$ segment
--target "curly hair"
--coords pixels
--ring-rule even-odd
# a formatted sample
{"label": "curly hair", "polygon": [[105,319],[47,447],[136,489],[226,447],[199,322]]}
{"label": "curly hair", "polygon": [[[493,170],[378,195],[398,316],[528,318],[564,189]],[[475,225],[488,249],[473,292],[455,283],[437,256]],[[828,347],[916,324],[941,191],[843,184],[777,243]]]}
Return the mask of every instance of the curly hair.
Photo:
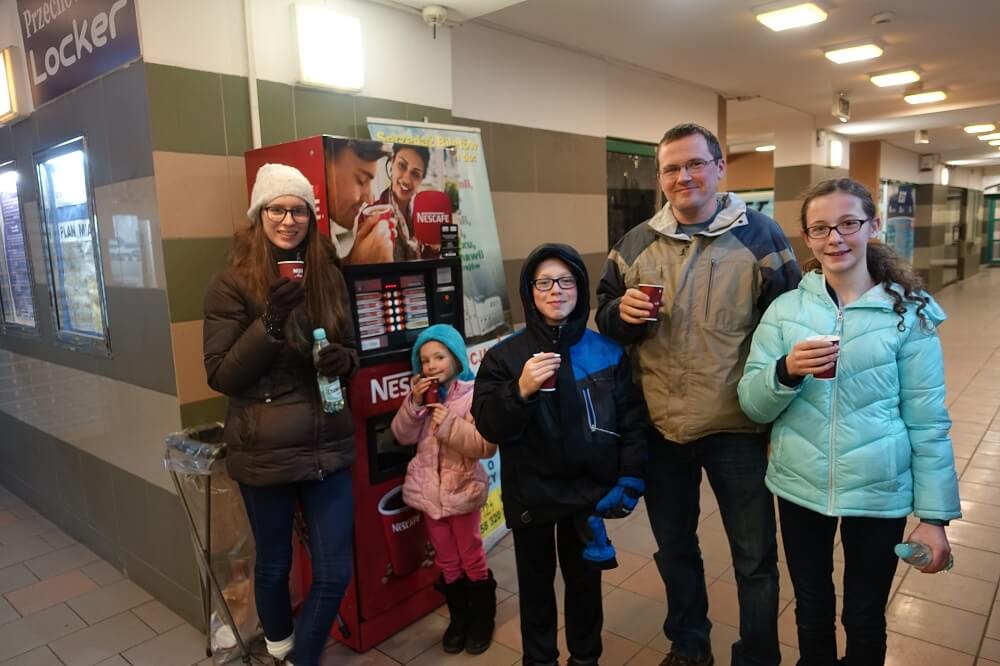
{"label": "curly hair", "polygon": [[[866,259],[868,271],[873,281],[881,285],[893,301],[893,311],[901,317],[897,328],[901,331],[905,330],[905,314],[909,303],[917,304],[916,313],[922,327],[926,329],[931,325],[923,311],[929,301],[925,291],[923,282],[910,266],[901,260],[891,248],[873,237],[867,244]],[[804,232],[807,225],[807,209],[814,199],[841,191],[855,197],[860,201],[867,220],[876,218],[876,208],[872,195],[862,184],[849,178],[838,178],[823,181],[815,185],[805,194],[800,213],[800,222]],[[820,262],[813,258],[803,264],[803,271],[823,271]],[[894,288],[897,284],[903,293]]]}

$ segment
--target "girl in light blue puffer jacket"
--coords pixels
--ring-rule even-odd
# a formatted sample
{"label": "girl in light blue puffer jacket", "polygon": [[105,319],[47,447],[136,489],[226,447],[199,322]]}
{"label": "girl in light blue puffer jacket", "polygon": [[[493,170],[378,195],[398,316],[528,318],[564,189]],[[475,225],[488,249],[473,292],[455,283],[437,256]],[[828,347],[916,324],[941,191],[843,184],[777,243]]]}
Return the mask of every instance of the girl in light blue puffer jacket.
{"label": "girl in light blue puffer jacket", "polygon": [[944,527],[961,514],[946,406],[942,351],[936,328],[946,316],[892,251],[875,238],[881,226],[871,194],[850,178],[822,181],[805,196],[801,213],[802,235],[815,259],[796,290],[783,294],[770,305],[755,333],[739,391],[741,407],[753,421],[773,424],[766,484],[778,498],[785,555],[796,596],[800,666],[831,666],[837,663],[834,586],[832,581],[834,537],[839,523],[845,561],[843,623],[847,635],[846,662],[849,666],[883,664],[886,650],[885,608],[897,562],[892,546],[902,540],[907,515],[914,513],[921,523],[907,538],[930,546],[934,558],[923,571],[934,574],[947,564],[950,550]]}

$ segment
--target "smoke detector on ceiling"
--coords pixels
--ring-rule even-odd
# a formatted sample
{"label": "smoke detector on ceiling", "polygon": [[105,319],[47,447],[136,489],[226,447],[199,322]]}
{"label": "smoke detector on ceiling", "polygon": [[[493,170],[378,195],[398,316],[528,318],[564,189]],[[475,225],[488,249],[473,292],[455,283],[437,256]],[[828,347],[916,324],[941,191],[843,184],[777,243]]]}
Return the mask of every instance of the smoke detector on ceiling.
{"label": "smoke detector on ceiling", "polygon": [[436,40],[436,30],[438,26],[445,25],[448,17],[448,12],[446,8],[438,5],[429,5],[424,8],[421,13],[424,21],[428,26],[432,27],[433,37]]}
{"label": "smoke detector on ceiling", "polygon": [[884,12],[880,12],[875,14],[871,17],[871,23],[874,25],[882,25],[890,23],[894,17],[894,13],[889,11]]}

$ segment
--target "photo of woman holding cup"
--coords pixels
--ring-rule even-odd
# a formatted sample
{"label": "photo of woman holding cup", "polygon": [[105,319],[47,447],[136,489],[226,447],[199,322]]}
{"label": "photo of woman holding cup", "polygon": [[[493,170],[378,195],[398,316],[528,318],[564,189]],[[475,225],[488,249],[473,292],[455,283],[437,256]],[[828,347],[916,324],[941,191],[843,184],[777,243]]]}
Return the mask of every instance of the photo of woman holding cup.
{"label": "photo of woman holding cup", "polygon": [[921,521],[905,540],[929,546],[934,558],[920,571],[933,574],[948,565],[950,549],[944,526],[961,515],[945,390],[942,350],[936,328],[946,316],[910,269],[876,238],[881,225],[872,196],[860,183],[844,178],[820,182],[806,195],[801,210],[801,234],[814,259],[806,264],[799,288],[779,296],[766,311],[756,331],[738,392],[742,409],[754,422],[773,423],[766,485],[777,497],[783,545],[795,594],[800,664],[838,664],[835,628],[836,598],[832,580],[834,539],[839,524],[845,563],[842,622],[847,634],[846,663],[883,664],[886,652],[885,608],[898,561],[893,547],[902,541],[908,515],[912,513]]}
{"label": "photo of woman holding cup", "polygon": [[412,217],[412,205],[414,196],[420,189],[426,175],[430,158],[430,152],[425,146],[393,144],[391,156],[386,164],[390,182],[373,206],[365,211],[366,216],[375,206],[390,206],[394,214],[394,226],[392,230],[393,254],[393,261],[419,259],[419,250]]}
{"label": "photo of woman holding cup", "polygon": [[[212,279],[204,299],[204,363],[209,386],[229,398],[225,432],[227,472],[240,487],[256,547],[254,582],[256,604],[269,654],[291,666],[317,666],[352,573],[352,494],[350,468],[355,456],[353,420],[348,409],[329,414],[322,409],[316,376],[348,378],[359,367],[346,287],[332,241],[317,230],[314,186],[297,169],[282,164],[264,164],[257,173],[247,214],[250,225],[236,233],[227,268]],[[299,505],[309,529],[313,581],[308,595],[293,624],[288,580],[292,562],[293,515]],[[330,343],[312,358],[312,330],[323,327]]]}

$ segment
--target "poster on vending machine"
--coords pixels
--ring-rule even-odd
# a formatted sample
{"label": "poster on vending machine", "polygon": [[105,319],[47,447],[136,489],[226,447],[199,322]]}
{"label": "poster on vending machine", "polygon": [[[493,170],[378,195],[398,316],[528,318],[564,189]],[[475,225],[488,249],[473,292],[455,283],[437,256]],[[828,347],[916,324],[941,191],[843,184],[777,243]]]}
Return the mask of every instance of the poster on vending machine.
{"label": "poster on vending machine", "polygon": [[914,251],[915,184],[896,181],[883,181],[882,198],[883,240],[904,261],[912,264]]}
{"label": "poster on vending machine", "polygon": [[[401,208],[408,189],[417,191],[410,205],[415,216],[420,214],[419,196],[425,190],[446,192],[452,204],[452,220],[458,227],[458,239],[463,270],[465,331],[471,369],[475,372],[485,352],[501,338],[513,331],[512,320],[480,129],[409,121],[368,118],[368,127],[373,140],[381,143],[389,154],[387,167],[376,171],[374,190],[382,193],[378,199]],[[485,545],[488,549],[506,534],[501,497],[500,458],[498,453],[491,458],[481,461],[490,481],[488,499],[481,511],[481,530]],[[425,171],[417,175],[412,170],[427,155]]]}

